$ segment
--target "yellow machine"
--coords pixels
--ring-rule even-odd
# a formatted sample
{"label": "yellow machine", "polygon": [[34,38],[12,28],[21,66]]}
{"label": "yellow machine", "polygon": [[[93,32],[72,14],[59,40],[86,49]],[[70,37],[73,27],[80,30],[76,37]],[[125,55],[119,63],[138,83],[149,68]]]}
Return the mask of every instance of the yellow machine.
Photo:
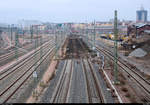
{"label": "yellow machine", "polygon": [[[114,40],[114,34],[102,34],[101,37],[104,38]],[[118,35],[118,40],[126,41],[129,40],[129,37],[125,35]]]}
{"label": "yellow machine", "polygon": [[114,34],[109,34],[108,37],[109,35],[109,39],[114,40]]}

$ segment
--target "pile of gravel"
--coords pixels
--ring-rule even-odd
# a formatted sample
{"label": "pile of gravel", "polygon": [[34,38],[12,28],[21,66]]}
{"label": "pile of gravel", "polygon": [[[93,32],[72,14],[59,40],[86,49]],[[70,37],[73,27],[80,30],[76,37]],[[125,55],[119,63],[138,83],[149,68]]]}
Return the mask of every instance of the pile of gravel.
{"label": "pile of gravel", "polygon": [[129,54],[129,56],[134,57],[143,57],[148,54],[147,53],[147,52],[140,48],[136,49]]}
{"label": "pile of gravel", "polygon": [[150,42],[148,44],[147,42],[144,46],[140,47],[145,51],[149,53],[150,53]]}

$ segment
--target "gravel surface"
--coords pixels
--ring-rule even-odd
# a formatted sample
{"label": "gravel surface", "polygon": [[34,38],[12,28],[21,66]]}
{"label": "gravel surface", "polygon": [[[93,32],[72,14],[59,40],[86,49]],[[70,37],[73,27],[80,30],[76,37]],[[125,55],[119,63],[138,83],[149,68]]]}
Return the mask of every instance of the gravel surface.
{"label": "gravel surface", "polygon": [[[87,82],[86,80],[84,71],[82,67],[81,60],[75,60],[73,68],[72,76],[71,81],[70,88],[68,90],[67,103],[89,103],[88,97],[89,98],[87,90]],[[60,61],[59,63],[55,77],[50,81],[50,84],[45,92],[41,98],[40,103],[50,103],[50,100],[58,82],[61,72],[62,69],[64,65],[64,61]],[[100,98],[98,96],[96,92],[97,92],[95,88],[94,80],[91,78],[93,78],[89,69],[90,69],[86,61],[86,68],[88,75],[87,74],[88,78],[90,87],[89,93],[90,91],[90,96],[92,100],[92,102],[99,102]],[[112,97],[110,92],[107,89],[106,83],[105,82],[103,78],[100,74],[98,70],[99,70],[99,66],[95,64],[93,64],[93,66],[97,74],[100,84],[102,84],[101,87],[104,92],[106,100],[111,103],[114,103],[114,101]]]}
{"label": "gravel surface", "polygon": [[86,69],[85,72],[86,70],[88,80],[89,82],[88,81],[89,85],[88,84],[89,89],[88,90],[90,94],[89,96],[91,99],[92,103],[100,103],[101,101],[101,100],[98,94],[98,90],[97,90],[95,81],[91,71],[91,69],[87,61],[87,60],[84,59],[84,61]]}
{"label": "gravel surface", "polygon": [[94,67],[96,73],[99,80],[100,84],[104,84],[100,86],[102,87],[101,88],[103,92],[108,103],[114,103],[114,100],[110,91],[107,90],[107,88],[106,84],[102,75],[99,71],[99,65],[95,63],[93,63],[93,67]]}
{"label": "gravel surface", "polygon": [[42,62],[41,66],[40,66],[36,69],[38,77],[37,78],[33,78],[33,76],[30,77],[22,87],[22,90],[21,87],[18,91],[17,90],[18,94],[15,94],[11,99],[15,98],[13,99],[15,100],[10,100],[11,103],[16,102],[22,103],[26,102],[26,98],[27,100],[28,98],[31,94],[33,90],[37,85],[41,79],[43,75],[45,72],[45,71],[48,67],[50,63],[50,55]]}
{"label": "gravel surface", "polygon": [[[29,69],[35,61],[35,59],[31,59],[28,63],[27,61],[24,65],[26,65],[22,67],[22,66],[17,68],[17,69],[15,72],[14,69],[10,69],[8,72],[14,71],[11,75],[4,79],[0,81],[0,90],[4,90],[2,89],[4,88],[11,84],[11,82],[12,84],[14,80],[15,81],[21,74]],[[48,49],[43,50],[46,51],[42,54],[44,55],[47,51]],[[36,57],[41,55],[40,54],[39,52],[37,56],[36,54]],[[1,78],[7,74],[7,72],[5,75],[1,75]]]}
{"label": "gravel surface", "polygon": [[64,61],[60,61],[58,65],[58,68],[56,69],[56,73],[52,80],[51,79],[50,84],[45,92],[41,98],[40,103],[50,103],[50,99],[52,98],[52,95],[56,87],[58,81],[63,67],[65,62]]}
{"label": "gravel surface", "polygon": [[87,103],[88,101],[86,86],[86,80],[85,80],[83,72],[81,63],[77,63],[77,61],[76,59],[73,71],[73,77],[72,75],[71,85],[69,93],[68,102],[71,103]]}
{"label": "gravel surface", "polygon": [[[4,85],[0,85],[1,91],[11,84],[14,82],[12,81],[14,81],[20,76],[22,76],[20,75],[24,73],[23,72],[27,71],[27,67],[31,67],[30,66],[28,66],[32,64],[28,62],[29,63],[25,65],[27,66],[23,66],[22,68],[17,68],[19,71],[16,70],[13,74],[7,77],[7,78],[0,82],[0,83]],[[37,71],[37,75],[38,73],[40,78],[41,77],[40,74],[44,72],[42,71],[46,69],[46,68],[45,64],[43,68],[42,66],[43,70],[42,69],[38,70]],[[46,64],[48,67],[47,63],[49,62],[49,58],[48,61],[47,60]],[[21,84],[19,83],[23,80],[20,81],[19,79],[20,82],[15,83],[17,84]],[[12,102],[19,102],[17,101],[9,101]],[[11,87],[14,88],[16,88],[16,86]],[[31,69],[29,72],[30,72],[33,70]],[[24,78],[27,76],[26,74]],[[44,52],[43,55],[45,55]],[[21,94],[20,91],[19,94]],[[20,97],[16,98],[17,99]],[[46,50],[48,50],[47,48]],[[33,61],[32,63],[34,63]]]}
{"label": "gravel surface", "polygon": [[147,53],[147,52],[140,48],[139,48],[137,49],[136,49],[129,54],[129,56],[140,57],[144,57]]}

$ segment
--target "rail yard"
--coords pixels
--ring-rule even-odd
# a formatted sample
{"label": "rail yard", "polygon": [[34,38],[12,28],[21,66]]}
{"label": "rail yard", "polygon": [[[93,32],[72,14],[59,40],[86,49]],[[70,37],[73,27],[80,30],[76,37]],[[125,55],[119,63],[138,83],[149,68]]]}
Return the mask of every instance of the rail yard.
{"label": "rail yard", "polygon": [[[18,50],[17,61],[16,58],[16,52],[15,48],[0,56],[1,67],[0,74],[0,103],[14,103],[18,102],[37,103],[107,103],[140,102],[150,102],[150,90],[149,92],[150,84],[150,80],[143,76],[137,68],[122,59],[122,57],[118,55],[118,79],[120,83],[116,85],[114,84],[113,59],[114,61],[113,51],[98,41],[95,42],[95,50],[91,49],[94,48],[90,45],[94,42],[90,39],[87,40],[84,36],[74,33],[68,35],[63,37],[65,39],[62,39],[62,36],[54,37],[51,35],[47,35],[40,43],[40,39],[36,39],[30,43],[22,47],[23,50]],[[45,75],[44,74],[50,65],[53,61],[57,61],[51,76],[50,76],[48,81],[42,81],[42,79]],[[42,92],[38,92],[38,85],[42,88]],[[60,38],[61,39],[62,40],[56,42],[56,38]],[[35,40],[39,40],[38,44]],[[26,54],[24,50],[27,50]],[[140,93],[137,91],[143,91]]]}
{"label": "rail yard", "polygon": [[[119,21],[117,17],[117,9],[114,12],[114,19],[109,22],[98,22],[94,21],[90,23],[87,22],[83,23],[41,23],[37,21],[33,21],[33,24],[28,24],[31,22],[23,20],[27,24],[22,27],[22,24],[16,25],[12,24],[7,27],[0,26],[0,104],[15,103],[146,103],[146,105],[150,103],[150,37],[150,22],[145,22],[141,23],[137,21],[136,23],[123,21]],[[137,20],[139,14],[139,10],[137,13]],[[142,8],[141,12],[145,11]]]}

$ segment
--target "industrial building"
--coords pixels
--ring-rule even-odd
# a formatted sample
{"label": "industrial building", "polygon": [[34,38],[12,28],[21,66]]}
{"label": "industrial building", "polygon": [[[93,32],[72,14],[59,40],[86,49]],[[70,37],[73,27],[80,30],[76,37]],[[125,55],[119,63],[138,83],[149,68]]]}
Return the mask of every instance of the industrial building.
{"label": "industrial building", "polygon": [[128,26],[128,35],[129,37],[132,33],[133,34],[137,36],[139,36],[145,34],[150,31],[150,24],[146,24],[138,23],[139,24],[134,24],[130,26]]}

